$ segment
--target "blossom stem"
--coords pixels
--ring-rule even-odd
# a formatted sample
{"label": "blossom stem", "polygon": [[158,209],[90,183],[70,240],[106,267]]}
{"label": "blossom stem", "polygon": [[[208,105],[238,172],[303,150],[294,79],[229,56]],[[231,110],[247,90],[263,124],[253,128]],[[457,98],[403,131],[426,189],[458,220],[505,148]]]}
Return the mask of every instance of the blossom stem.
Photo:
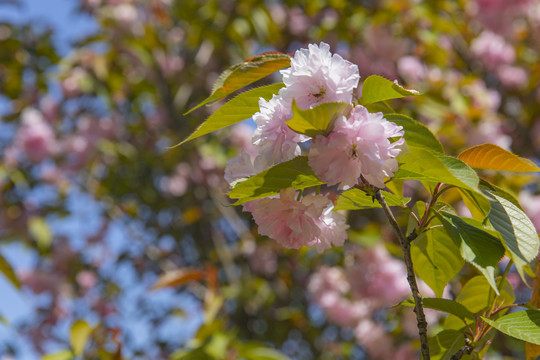
{"label": "blossom stem", "polygon": [[416,315],[421,345],[421,352],[424,360],[429,360],[430,358],[427,333],[427,323],[424,312],[422,298],[419,292],[412,261],[410,249],[410,243],[417,237],[417,233],[413,230],[406,238],[400,228],[390,208],[386,202],[380,190],[375,191],[375,197],[382,207],[388,219],[399,238],[400,244],[404,254],[404,259],[407,271],[407,278],[413,297],[415,305],[414,307],[414,311]]}

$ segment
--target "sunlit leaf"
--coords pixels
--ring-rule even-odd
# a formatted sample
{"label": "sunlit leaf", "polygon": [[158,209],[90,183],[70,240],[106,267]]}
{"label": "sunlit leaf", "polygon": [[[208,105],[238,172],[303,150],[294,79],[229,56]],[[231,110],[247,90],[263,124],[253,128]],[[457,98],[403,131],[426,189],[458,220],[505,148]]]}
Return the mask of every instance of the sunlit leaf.
{"label": "sunlit leaf", "polygon": [[77,357],[83,354],[84,350],[92,332],[93,332],[93,328],[84,320],[76,320],[72,326],[70,332],[70,342],[73,352]]}
{"label": "sunlit leaf", "polygon": [[423,124],[405,115],[399,114],[385,114],[384,117],[389,121],[403,127],[404,133],[404,137],[409,148],[410,147],[417,147],[422,148],[439,153],[444,153],[443,147],[439,141],[431,131]]}
{"label": "sunlit leaf", "polygon": [[[491,290],[491,286],[486,277],[479,275],[468,280],[457,296],[455,300],[460,303],[473,313],[477,314],[490,306],[493,299],[493,290]],[[500,295],[494,300],[498,304],[510,304],[515,301],[515,297],[512,286],[506,279],[502,285]],[[449,330],[459,330],[463,328],[464,324],[463,320],[453,315],[449,315],[444,322],[444,329]],[[466,321],[469,323],[474,322],[467,318]],[[501,278],[497,277],[497,283],[499,283]]]}
{"label": "sunlit leaf", "polygon": [[486,318],[483,318],[487,323],[503,333],[516,338],[536,345],[540,345],[540,310],[526,310],[505,315],[494,321]]}
{"label": "sunlit leaf", "polygon": [[231,335],[222,332],[214,333],[210,340],[205,347],[205,352],[210,355],[214,359],[224,359],[227,357],[223,356],[227,353],[227,348],[231,340]]}
{"label": "sunlit leaf", "polygon": [[265,360],[289,360],[290,358],[277,350],[268,347],[256,342],[250,342],[248,343],[240,344],[236,346],[237,351],[240,358],[250,359]]}
{"label": "sunlit leaf", "polygon": [[168,271],[161,275],[151,288],[153,290],[155,290],[166,287],[174,287],[182,285],[192,281],[197,281],[202,279],[206,275],[205,271],[198,269],[185,268],[181,269],[172,270]]}
{"label": "sunlit leaf", "polygon": [[[355,189],[353,188],[342,193],[338,198],[335,208],[335,210],[354,210],[372,208],[381,208],[380,204],[370,196],[360,189]],[[410,200],[410,198],[403,198],[385,191],[380,191],[384,196],[386,201],[389,206],[397,206],[404,207]]]}
{"label": "sunlit leaf", "polygon": [[51,354],[46,355],[41,358],[41,360],[70,360],[74,359],[74,355],[71,350],[63,350],[58,352]]}
{"label": "sunlit leaf", "polygon": [[283,87],[283,83],[269,85],[260,87],[243,92],[226,103],[205,120],[190,136],[175,146],[181,145],[186,142],[220,129],[224,128],[249,118],[255,113],[259,111],[259,99],[263,98],[267,100],[271,99],[273,95],[278,93],[279,89]]}
{"label": "sunlit leaf", "polygon": [[482,224],[480,223],[474,226],[469,223],[475,221],[471,219],[467,222],[457,216],[443,212],[436,212],[437,216],[450,236],[456,243],[460,250],[460,253],[464,260],[476,267],[486,278],[495,292],[499,294],[495,280],[495,270],[500,260],[504,254],[505,250],[499,239],[481,228]]}
{"label": "sunlit leaf", "polygon": [[482,187],[490,200],[491,206],[491,210],[487,216],[493,228],[499,232],[522,279],[526,282],[524,268],[537,256],[540,246],[540,241],[534,225],[519,205],[516,199],[510,194],[490,184],[483,182]]}
{"label": "sunlit leaf", "polygon": [[378,75],[371,75],[363,82],[362,89],[362,95],[361,102],[363,105],[370,104],[375,102],[393,99],[420,95],[420,92],[410,89],[406,89],[399,85],[397,81],[393,82]]}
{"label": "sunlit leaf", "polygon": [[348,116],[352,108],[350,104],[346,103],[337,102],[323,103],[311,109],[303,110],[301,109],[293,102],[292,108],[293,112],[292,118],[286,122],[289,127],[296,132],[312,137],[319,135],[327,135],[332,130],[334,122],[339,116]]}
{"label": "sunlit leaf", "polygon": [[[423,298],[422,300],[424,308],[428,308],[448,313],[456,316],[462,319],[475,319],[475,314],[470,311],[462,304],[453,300],[441,298]],[[412,307],[414,307],[414,301],[410,299],[397,304]]]}
{"label": "sunlit leaf", "polygon": [[1,253],[0,254],[0,271],[15,287],[20,289],[20,285],[21,286],[13,269],[7,260],[3,257]]}
{"label": "sunlit leaf", "polygon": [[321,185],[323,182],[319,180],[308,164],[308,158],[305,156],[299,156],[289,161],[273,166],[273,167],[253,176],[246,180],[237,184],[228,194],[231,199],[239,199],[234,205],[239,205],[252,200],[279,194],[280,190],[292,187],[298,190],[313,186]]}
{"label": "sunlit leaf", "polygon": [[535,172],[540,171],[540,168],[534,164],[530,159],[522,158],[494,144],[487,143],[485,144],[477,145],[465,150],[458,155],[459,158],[470,166],[475,168],[496,170],[518,172]]}
{"label": "sunlit leaf", "polygon": [[29,232],[35,240],[39,248],[43,250],[47,249],[50,247],[52,240],[52,234],[50,229],[46,221],[41,217],[33,217],[29,219],[28,224]]}
{"label": "sunlit leaf", "polygon": [[429,346],[431,357],[432,359],[443,360],[449,360],[451,356],[457,352],[465,344],[463,332],[457,330],[449,329],[440,332],[436,335],[429,338]]}
{"label": "sunlit leaf", "polygon": [[419,235],[417,239],[411,244],[411,254],[414,265],[414,269],[417,274],[435,293],[437,297],[442,297],[444,289],[450,280],[459,273],[464,264],[464,260],[460,255],[459,248],[444,229],[439,227],[430,230]]}
{"label": "sunlit leaf", "polygon": [[290,57],[285,54],[277,52],[266,52],[246,60],[241,63],[232,66],[221,74],[215,84],[210,96],[184,114],[185,115],[205,105],[221,99],[232,93],[265,77],[279,70],[290,66]]}
{"label": "sunlit leaf", "polygon": [[479,180],[478,176],[475,171],[459,159],[418,148],[403,155],[400,159],[400,166],[398,171],[394,174],[394,178],[400,179],[413,179],[435,183],[445,183],[476,192],[480,196],[484,196],[478,188]]}

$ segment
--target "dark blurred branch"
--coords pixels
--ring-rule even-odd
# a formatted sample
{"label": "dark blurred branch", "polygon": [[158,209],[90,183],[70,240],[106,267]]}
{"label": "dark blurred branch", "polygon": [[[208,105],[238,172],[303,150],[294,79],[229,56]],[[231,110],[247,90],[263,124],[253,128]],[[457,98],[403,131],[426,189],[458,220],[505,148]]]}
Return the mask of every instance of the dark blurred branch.
{"label": "dark blurred branch", "polygon": [[407,278],[413,297],[415,305],[414,307],[414,311],[416,315],[421,345],[421,352],[424,360],[429,360],[430,358],[427,333],[427,323],[423,309],[422,297],[419,292],[412,261],[410,249],[410,244],[417,236],[416,232],[414,231],[406,237],[401,230],[390,208],[386,202],[380,190],[375,191],[375,197],[381,205],[391,224],[399,238],[401,247],[403,251],[407,272]]}

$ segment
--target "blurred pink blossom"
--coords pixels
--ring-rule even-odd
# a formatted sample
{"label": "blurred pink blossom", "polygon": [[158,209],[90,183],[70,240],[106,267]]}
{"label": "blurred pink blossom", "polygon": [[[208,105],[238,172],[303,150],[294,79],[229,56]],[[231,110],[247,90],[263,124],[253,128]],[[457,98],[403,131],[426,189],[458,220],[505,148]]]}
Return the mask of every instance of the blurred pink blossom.
{"label": "blurred pink blossom", "polygon": [[364,319],[359,322],[355,328],[354,333],[357,340],[366,350],[369,354],[371,358],[380,359],[393,359],[394,346],[392,337],[388,335],[382,325],[369,319]]}
{"label": "blurred pink blossom", "polygon": [[[318,136],[313,139],[309,155],[309,164],[318,177],[330,185],[340,184],[341,189],[351,187],[358,183],[361,175],[371,184],[384,189],[384,177],[391,177],[397,169],[398,164],[395,158],[401,151],[400,146],[404,144],[402,127],[396,125],[384,119],[382,113],[369,113],[365,107],[358,105],[352,111],[349,119],[343,116],[339,117],[336,121],[333,129],[329,136]],[[390,142],[389,138],[400,137],[396,141]]]}
{"label": "blurred pink blossom", "polygon": [[294,7],[288,11],[288,23],[290,31],[294,35],[302,35],[306,33],[310,26],[310,20],[305,14],[304,10],[298,7]]}
{"label": "blurred pink blossom", "polygon": [[414,83],[423,81],[425,77],[427,72],[426,67],[420,60],[420,59],[414,56],[404,56],[399,59],[397,64],[397,68],[399,73],[407,82]]}
{"label": "blurred pink blossom", "polygon": [[17,133],[14,142],[15,148],[21,149],[32,162],[39,162],[51,155],[54,155],[58,150],[58,145],[52,127],[45,121],[41,112],[33,108],[26,108],[21,115],[22,124]]}
{"label": "blurred pink blossom", "polygon": [[526,213],[532,221],[538,233],[540,233],[540,195],[535,195],[529,192],[524,190],[519,195],[519,201]]}
{"label": "blurred pink blossom", "polygon": [[189,183],[189,179],[191,172],[191,168],[188,163],[182,162],[177,165],[175,169],[173,174],[169,177],[163,178],[160,183],[161,190],[174,196],[181,196],[187,191]]}
{"label": "blurred pink blossom", "polygon": [[528,77],[527,73],[523,68],[515,66],[507,65],[501,65],[497,70],[497,74],[502,84],[508,87],[513,88],[523,88],[528,82]]}
{"label": "blurred pink blossom", "polygon": [[254,250],[249,256],[249,260],[250,268],[256,273],[263,275],[269,276],[273,274],[277,271],[278,267],[277,256],[276,252],[271,248],[267,246],[257,246]]}
{"label": "blurred pink blossom", "polygon": [[351,102],[353,91],[357,86],[360,78],[358,71],[358,67],[354,64],[344,59],[338,54],[331,54],[329,45],[321,41],[320,45],[310,44],[307,49],[299,49],[291,60],[291,67],[281,71],[286,86],[280,90],[280,95],[285,99],[289,99],[294,100],[301,109],[308,109],[325,102]]}
{"label": "blurred pink blossom", "polygon": [[80,286],[85,289],[89,289],[94,287],[97,285],[98,281],[96,274],[93,272],[85,270],[79,272],[76,277],[76,280],[79,285]]}
{"label": "blurred pink blossom", "polygon": [[352,287],[352,291],[355,296],[359,298],[369,298],[382,304],[391,305],[395,304],[410,294],[406,270],[403,262],[392,257],[384,247],[380,246],[374,246],[376,247],[363,249],[358,256],[355,265],[347,268],[347,277]]}
{"label": "blurred pink blossom", "polygon": [[503,37],[488,30],[485,30],[476,38],[471,43],[471,49],[472,53],[490,69],[494,70],[500,65],[512,63],[515,59],[516,56],[514,48],[508,43],[507,43]]}
{"label": "blurred pink blossom", "polygon": [[80,94],[82,89],[83,83],[88,76],[87,71],[80,67],[75,67],[70,70],[69,74],[61,82],[61,88],[63,93],[65,97],[74,97]]}
{"label": "blurred pink blossom", "polygon": [[126,3],[122,3],[117,5],[113,7],[113,16],[116,21],[123,25],[130,25],[136,22],[138,18],[138,13],[136,8],[132,4]]}

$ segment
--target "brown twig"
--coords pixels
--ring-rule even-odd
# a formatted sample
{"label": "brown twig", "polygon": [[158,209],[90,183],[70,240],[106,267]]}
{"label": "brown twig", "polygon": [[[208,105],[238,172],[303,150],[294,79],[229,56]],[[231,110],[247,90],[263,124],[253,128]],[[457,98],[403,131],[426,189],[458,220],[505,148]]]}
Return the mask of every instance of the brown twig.
{"label": "brown twig", "polygon": [[392,226],[399,238],[401,247],[403,251],[407,272],[407,278],[413,297],[415,305],[414,307],[414,311],[416,315],[421,345],[421,353],[424,360],[429,360],[430,358],[427,333],[427,323],[423,309],[423,305],[422,298],[419,292],[412,261],[410,249],[410,244],[417,236],[416,232],[414,231],[406,237],[401,230],[390,208],[386,202],[380,190],[375,191],[375,197],[382,207]]}

